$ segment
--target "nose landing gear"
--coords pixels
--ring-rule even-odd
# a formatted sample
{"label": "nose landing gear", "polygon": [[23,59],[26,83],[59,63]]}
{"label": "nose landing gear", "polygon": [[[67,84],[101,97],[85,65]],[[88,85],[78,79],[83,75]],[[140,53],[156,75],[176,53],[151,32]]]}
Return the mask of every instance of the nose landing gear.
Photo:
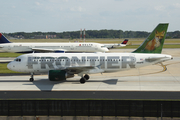
{"label": "nose landing gear", "polygon": [[33,74],[32,72],[31,74],[31,79],[30,77],[29,81],[32,82],[34,81]]}

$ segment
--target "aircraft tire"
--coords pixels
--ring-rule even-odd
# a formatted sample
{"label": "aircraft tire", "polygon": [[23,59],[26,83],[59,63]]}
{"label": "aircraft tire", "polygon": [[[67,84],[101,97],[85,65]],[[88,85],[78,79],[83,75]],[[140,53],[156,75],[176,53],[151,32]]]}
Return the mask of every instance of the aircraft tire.
{"label": "aircraft tire", "polygon": [[89,78],[89,74],[88,76],[87,74],[83,77],[87,80],[89,80],[90,76]]}
{"label": "aircraft tire", "polygon": [[85,79],[83,76],[80,80],[80,83],[83,84],[84,84],[86,80]]}
{"label": "aircraft tire", "polygon": [[30,78],[29,81],[32,82],[34,81],[34,78]]}

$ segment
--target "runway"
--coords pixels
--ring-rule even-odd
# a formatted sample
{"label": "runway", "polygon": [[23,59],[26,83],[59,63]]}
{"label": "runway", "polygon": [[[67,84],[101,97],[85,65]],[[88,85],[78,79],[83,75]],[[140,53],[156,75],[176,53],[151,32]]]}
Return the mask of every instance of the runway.
{"label": "runway", "polygon": [[29,82],[30,75],[8,76],[0,76],[0,99],[30,99],[39,98],[48,99],[52,98],[65,99],[180,99],[180,55],[179,53],[180,49],[166,49],[163,51],[165,54],[169,54],[173,56],[173,60],[165,62],[164,61],[164,65],[167,65],[167,71],[163,71],[163,68],[158,64],[131,70],[112,73],[94,74],[90,75],[90,79],[84,85],[79,82],[80,77],[76,76],[65,81],[49,81],[47,75],[34,75],[35,81],[33,82]]}

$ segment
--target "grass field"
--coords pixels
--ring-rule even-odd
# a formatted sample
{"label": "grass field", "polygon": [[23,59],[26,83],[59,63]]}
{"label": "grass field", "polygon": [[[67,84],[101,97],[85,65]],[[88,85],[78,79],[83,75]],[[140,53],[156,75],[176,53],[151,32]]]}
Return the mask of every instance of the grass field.
{"label": "grass field", "polygon": [[[125,47],[118,47],[114,49],[135,49],[139,47],[139,45],[128,45]],[[162,47],[165,48],[180,48],[180,44],[166,44]]]}
{"label": "grass field", "polygon": [[[31,43],[38,42],[76,42],[74,41],[85,42],[82,40],[83,41],[79,41],[79,39],[75,39],[71,40],[67,39],[17,39],[13,40],[9,40],[12,42],[33,42]],[[120,43],[125,39],[86,39],[86,42],[91,42],[102,43],[106,44],[104,43]],[[141,44],[145,39],[146,38],[128,38],[129,42],[127,43],[137,44]],[[166,43],[170,44],[179,43],[180,45],[180,39],[166,39],[165,41],[165,45]]]}
{"label": "grass field", "polygon": [[8,69],[7,67],[7,63],[0,63],[0,73],[18,73],[20,72],[15,72]]}
{"label": "grass field", "polygon": [[0,56],[1,57],[17,57],[23,54],[19,53],[2,53],[1,51]]}

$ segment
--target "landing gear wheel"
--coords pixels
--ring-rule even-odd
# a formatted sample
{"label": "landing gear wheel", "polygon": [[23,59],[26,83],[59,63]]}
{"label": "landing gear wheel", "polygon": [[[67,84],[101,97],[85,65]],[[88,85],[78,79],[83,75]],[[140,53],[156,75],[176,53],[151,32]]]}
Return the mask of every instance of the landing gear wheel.
{"label": "landing gear wheel", "polygon": [[32,82],[34,81],[34,78],[30,78],[29,81]]}
{"label": "landing gear wheel", "polygon": [[80,80],[80,83],[83,84],[84,84],[86,80],[85,79],[83,76]]}
{"label": "landing gear wheel", "polygon": [[84,77],[87,81],[90,77],[89,76],[89,75],[86,74]]}
{"label": "landing gear wheel", "polygon": [[35,74],[33,73],[31,73],[31,76],[29,80],[31,82],[35,81],[34,80],[33,75]]}

